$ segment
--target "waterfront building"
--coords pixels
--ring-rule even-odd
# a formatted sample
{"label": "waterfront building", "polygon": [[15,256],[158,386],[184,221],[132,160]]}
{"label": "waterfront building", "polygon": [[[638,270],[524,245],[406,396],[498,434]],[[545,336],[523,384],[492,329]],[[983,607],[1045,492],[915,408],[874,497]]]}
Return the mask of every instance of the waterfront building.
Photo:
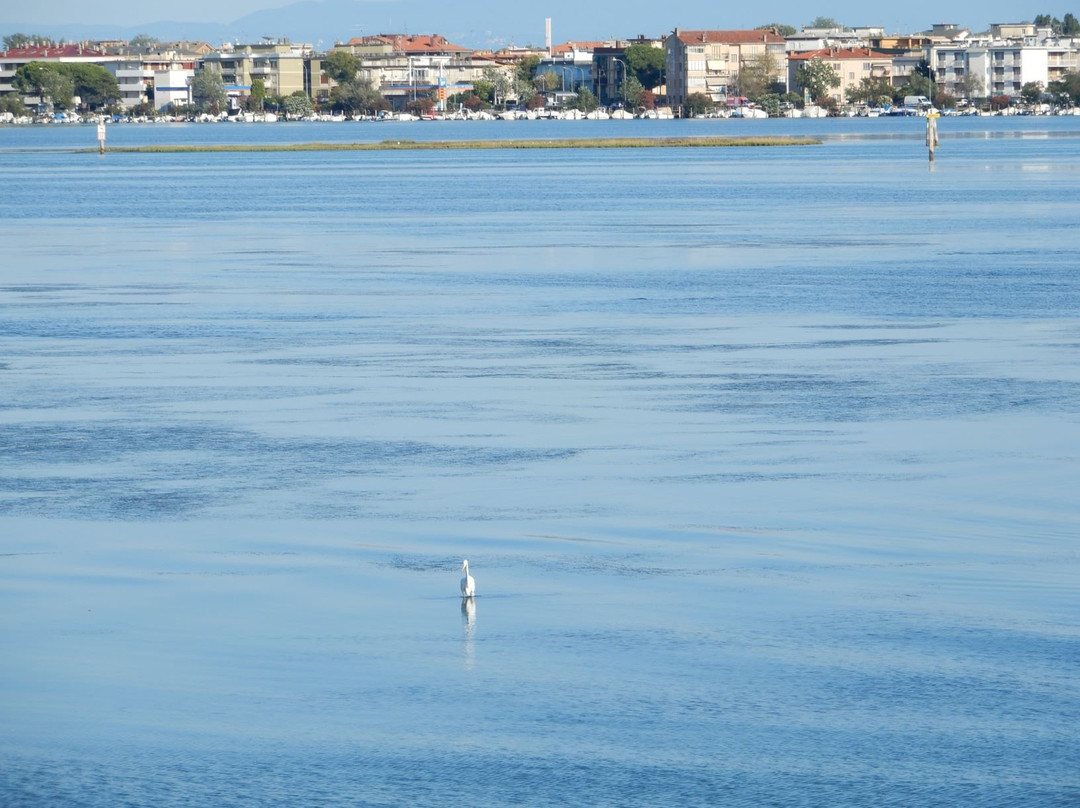
{"label": "waterfront building", "polygon": [[550,49],[550,54],[543,57],[536,70],[537,75],[550,72],[555,74],[560,80],[553,94],[556,104],[561,104],[576,95],[583,87],[595,93],[594,56],[596,49],[613,43],[597,41],[574,41],[555,45]]}
{"label": "waterfront building", "polygon": [[[448,96],[472,90],[474,80],[482,78],[484,69],[501,64],[493,55],[476,54],[469,48],[452,43],[440,35],[381,34],[355,38],[333,48],[350,52],[360,60],[360,77],[369,81],[396,110],[409,101],[424,97],[434,97],[442,109]],[[320,99],[328,98],[332,83],[325,75],[321,77]]]}
{"label": "waterfront building", "polygon": [[288,96],[297,91],[312,94],[312,63],[313,49],[310,44],[295,44],[286,39],[265,38],[262,42],[254,44],[227,46],[216,52],[203,56],[199,70],[211,69],[220,73],[231,108],[237,109],[250,94],[252,81],[257,78],[263,81],[267,95]]}
{"label": "waterfront building", "polygon": [[[91,63],[106,66],[111,57],[104,52],[83,44],[68,44],[57,46],[30,46],[0,51],[0,95],[16,93],[11,83],[20,67],[35,61],[46,62]],[[41,102],[38,98],[21,96],[25,102],[34,103]]]}
{"label": "waterfront building", "polygon": [[772,30],[704,30],[684,31],[676,28],[672,34],[665,38],[667,94],[671,106],[683,106],[688,95],[699,93],[706,95],[712,102],[721,102],[736,94],[739,72],[750,60],[770,57],[772,66],[771,79],[784,85],[788,84],[786,39]]}
{"label": "waterfront building", "polygon": [[860,85],[864,78],[875,78],[886,79],[892,84],[893,55],[886,53],[878,52],[868,48],[848,48],[844,49],[830,48],[817,51],[800,52],[789,56],[790,73],[789,78],[789,86],[800,89],[797,80],[798,68],[812,60],[818,60],[833,68],[840,80],[840,86],[830,89],[829,97],[838,104],[844,103],[850,90]]}
{"label": "waterfront building", "polygon": [[[937,90],[965,100],[1005,95],[1017,98],[1026,84],[1037,83],[1046,88],[1050,82],[1057,81],[1080,66],[1080,38],[1054,36],[1049,28],[1036,28],[1028,24],[997,24],[987,34],[931,45],[926,50],[926,58],[932,69]],[[998,33],[1010,34],[1009,38],[999,37]]]}

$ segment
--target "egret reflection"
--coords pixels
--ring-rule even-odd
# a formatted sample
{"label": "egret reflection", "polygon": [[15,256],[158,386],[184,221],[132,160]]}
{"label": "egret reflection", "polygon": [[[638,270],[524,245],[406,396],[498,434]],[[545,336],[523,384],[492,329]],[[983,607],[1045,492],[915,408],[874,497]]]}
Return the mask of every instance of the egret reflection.
{"label": "egret reflection", "polygon": [[463,647],[466,670],[472,670],[475,664],[475,634],[476,612],[476,602],[474,598],[470,597],[462,600],[461,607],[463,634]]}

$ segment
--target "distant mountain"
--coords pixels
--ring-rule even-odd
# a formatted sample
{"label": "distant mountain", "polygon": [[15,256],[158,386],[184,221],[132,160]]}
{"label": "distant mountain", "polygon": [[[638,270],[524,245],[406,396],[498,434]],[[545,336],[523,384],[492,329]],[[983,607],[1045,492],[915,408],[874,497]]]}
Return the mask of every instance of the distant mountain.
{"label": "distant mountain", "polygon": [[227,41],[254,42],[267,35],[328,48],[357,36],[385,33],[439,33],[455,43],[475,48],[496,48],[511,44],[544,44],[544,17],[553,17],[553,39],[557,43],[575,39],[590,40],[645,35],[662,36],[675,22],[687,27],[716,27],[718,13],[712,10],[705,19],[680,19],[670,6],[657,5],[652,11],[640,7],[631,14],[613,14],[605,4],[587,4],[572,0],[551,0],[535,6],[481,0],[455,5],[441,0],[303,0],[285,6],[255,12],[228,24],[169,21],[127,25],[79,24],[53,25],[26,23],[12,24],[0,22],[0,34],[34,33],[71,41],[87,39],[129,39],[142,33],[164,40],[200,40],[215,44]]}

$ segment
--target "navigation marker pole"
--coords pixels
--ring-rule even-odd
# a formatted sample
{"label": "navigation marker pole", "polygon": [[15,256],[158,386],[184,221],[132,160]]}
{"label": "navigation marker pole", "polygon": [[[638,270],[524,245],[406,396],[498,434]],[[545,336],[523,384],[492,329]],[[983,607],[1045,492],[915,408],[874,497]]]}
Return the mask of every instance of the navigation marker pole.
{"label": "navigation marker pole", "polygon": [[98,124],[97,129],[97,137],[99,144],[99,154],[105,155],[106,126],[103,122]]}
{"label": "navigation marker pole", "polygon": [[935,111],[929,111],[926,116],[926,145],[928,149],[929,162],[933,164],[935,157],[935,149],[939,144],[939,140],[937,126],[937,119],[940,115]]}

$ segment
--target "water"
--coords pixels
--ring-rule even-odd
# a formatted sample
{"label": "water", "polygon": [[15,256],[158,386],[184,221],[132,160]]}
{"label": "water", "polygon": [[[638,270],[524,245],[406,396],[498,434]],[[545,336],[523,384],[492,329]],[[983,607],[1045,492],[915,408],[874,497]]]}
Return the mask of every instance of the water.
{"label": "water", "polygon": [[[0,803],[16,806],[215,805],[629,805],[1075,805],[1079,799],[1077,490],[1080,485],[1080,247],[1075,234],[1080,132],[1070,120],[944,120],[937,164],[928,169],[919,121],[641,122],[637,134],[777,132],[825,136],[821,147],[745,150],[79,155],[62,151],[94,142],[94,128],[0,129],[0,238],[0,715]],[[615,132],[581,123],[110,127],[109,142],[572,136]],[[468,609],[456,594],[461,558],[469,558],[480,596]]]}

